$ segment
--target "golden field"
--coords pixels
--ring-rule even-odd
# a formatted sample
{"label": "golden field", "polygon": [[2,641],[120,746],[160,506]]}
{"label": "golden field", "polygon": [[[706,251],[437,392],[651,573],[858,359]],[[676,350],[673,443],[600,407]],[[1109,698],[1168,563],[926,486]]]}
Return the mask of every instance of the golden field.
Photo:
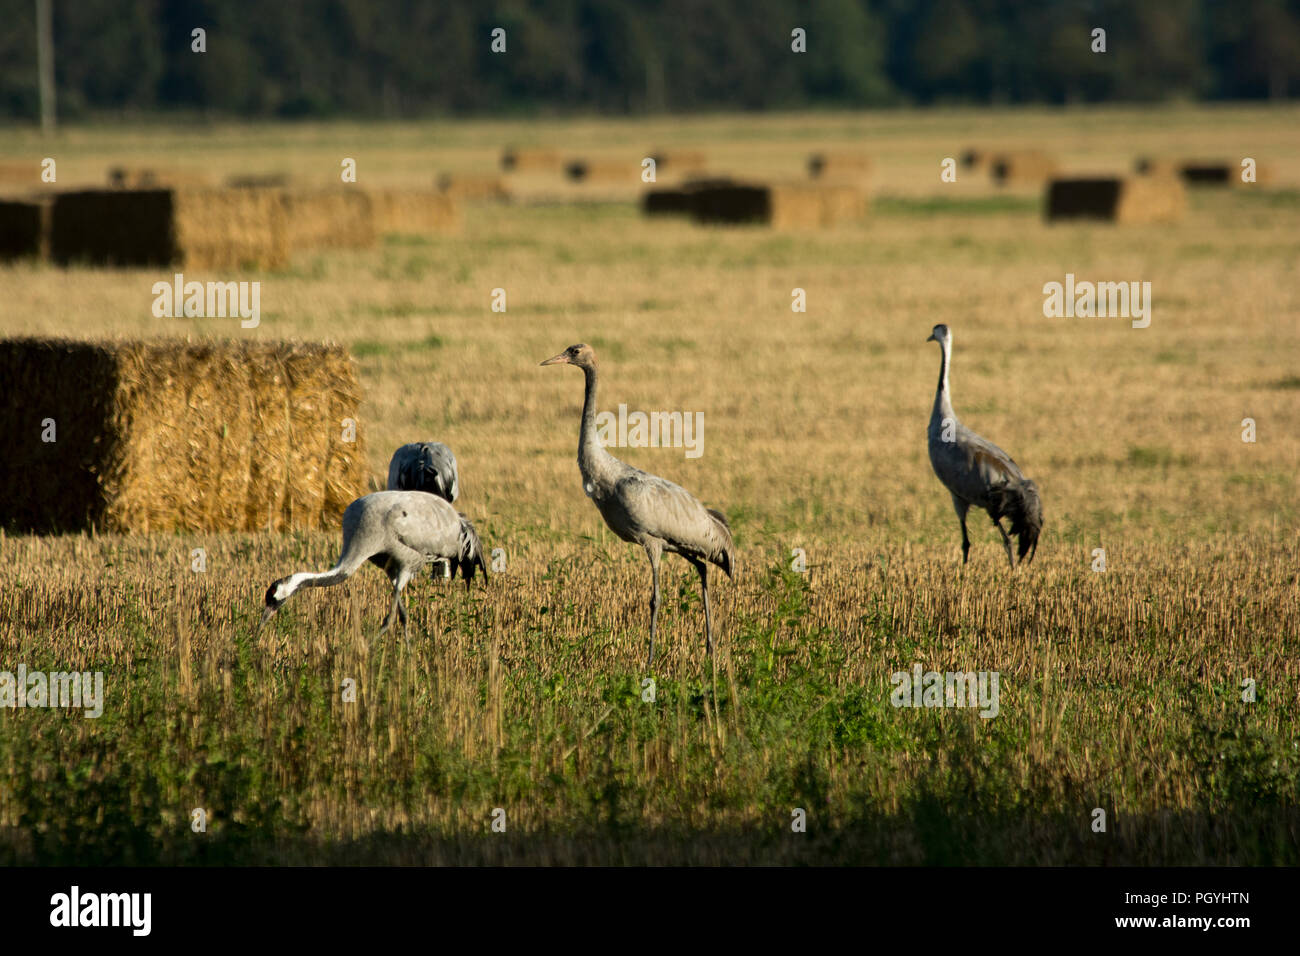
{"label": "golden field", "polygon": [[[862,222],[814,232],[708,228],[640,216],[636,187],[580,186],[522,175],[512,204],[466,204],[459,234],[382,240],[375,248],[299,254],[285,271],[185,277],[261,280],[261,326],[245,331],[236,319],[154,318],[150,289],[168,270],[105,271],[19,264],[0,267],[0,331],[7,335],[333,340],[352,348],[364,393],[360,424],[376,488],[397,445],[432,437],[457,452],[464,510],[507,568],[473,590],[423,578],[410,586],[411,633],[376,637],[388,583],[370,568],[344,587],[300,593],[257,638],[252,633],[267,582],[293,570],[328,568],[338,551],[337,532],[242,535],[7,537],[0,539],[0,667],[104,670],[109,702],[98,721],[51,711],[0,712],[0,860],[134,862],[570,862],[1297,863],[1300,606],[1296,491],[1300,324],[1300,117],[1294,109],[987,111],[601,121],[73,130],[49,147],[32,134],[7,135],[0,161],[55,154],[61,182],[100,182],[103,169],[158,157],[217,175],[282,171],[324,183],[354,156],[360,186],[429,185],[440,171],[489,171],[506,142],[609,158],[675,147],[705,150],[712,169],[757,177],[798,178],[809,152],[853,145],[873,155],[871,210]],[[729,516],[740,554],[736,581],[713,577],[720,655],[710,667],[694,573],[668,557],[656,668],[645,672],[649,579],[644,553],[615,538],[582,493],[575,459],[582,376],[538,362],[584,340],[601,361],[602,408],[703,412],[703,455],[688,459],[681,449],[613,449],[621,459],[680,483]],[[941,184],[939,161],[983,144],[1052,151],[1067,172],[1126,172],[1139,154],[1258,159],[1276,171],[1268,187],[1194,191],[1179,225],[1045,225],[1037,189],[999,190],[972,174]],[[957,520],[927,458],[925,435],[940,357],[926,336],[941,321],[954,330],[953,401],[964,422],[1006,449],[1041,489],[1046,522],[1035,563],[1011,573],[995,530],[973,513],[971,563],[961,569]],[[1000,715],[891,707],[890,674],[913,666],[1001,674]],[[1044,318],[1043,285],[1076,279],[1152,283],[1151,326],[1135,330],[1125,318]],[[210,810],[208,833],[190,831],[191,808]],[[808,833],[790,833],[794,807],[808,810]],[[336,689],[353,677],[359,702],[344,703]],[[792,289],[806,290],[807,313],[791,312]],[[1096,807],[1110,815],[1106,834],[1089,827]],[[807,552],[807,574],[790,570],[794,548]],[[191,572],[192,549],[206,549],[207,571]],[[506,810],[506,834],[490,831],[493,809]],[[1242,419],[1256,421],[1257,441],[1242,442]],[[507,312],[492,312],[493,289],[505,289]]]}

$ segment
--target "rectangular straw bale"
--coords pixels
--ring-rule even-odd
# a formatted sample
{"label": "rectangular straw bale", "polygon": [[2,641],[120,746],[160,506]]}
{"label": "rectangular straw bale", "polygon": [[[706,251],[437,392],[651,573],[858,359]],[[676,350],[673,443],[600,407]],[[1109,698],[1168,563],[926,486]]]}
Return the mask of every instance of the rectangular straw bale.
{"label": "rectangular straw bale", "polygon": [[670,149],[666,150],[655,150],[647,154],[655,161],[656,175],[667,175],[672,176],[697,174],[708,168],[707,155],[703,150],[685,149]]}
{"label": "rectangular straw bale", "polygon": [[[277,343],[111,342],[101,343],[43,339],[0,340],[0,371],[14,384],[16,399],[0,410],[0,421],[12,452],[0,458],[0,526],[44,533],[94,528],[114,532],[255,530],[336,526],[346,503],[365,492],[364,453],[359,441],[338,451],[331,446],[344,418],[356,419],[359,396],[354,366],[346,350],[337,346]],[[55,420],[56,442],[41,442],[42,421]]]}
{"label": "rectangular straw bale", "polygon": [[771,184],[717,182],[695,188],[690,197],[691,211],[697,221],[705,223],[762,223],[778,228],[820,228],[858,219],[863,215],[866,205],[865,197],[856,187],[845,184],[827,185],[815,183],[783,183]]}
{"label": "rectangular straw bale", "polygon": [[433,190],[397,189],[379,189],[370,192],[377,234],[420,234],[456,232],[460,226],[460,217],[456,202],[448,193]]}
{"label": "rectangular straw bale", "polygon": [[562,163],[559,152],[553,149],[533,147],[526,148],[516,147],[507,147],[502,154],[501,164],[504,171],[512,173],[559,173]]}
{"label": "rectangular straw bale", "polygon": [[1003,184],[1026,183],[1038,183],[1051,178],[1057,171],[1055,160],[1040,150],[1001,151],[990,159],[990,171],[996,182]]}
{"label": "rectangular straw bale", "polygon": [[0,261],[27,257],[38,258],[42,255],[45,234],[46,204],[34,200],[0,200]]}
{"label": "rectangular straw bale", "polygon": [[290,252],[301,249],[342,248],[362,248],[374,245],[376,238],[376,225],[372,199],[356,186],[340,185],[315,189],[293,189],[280,193],[283,204],[285,242]]}
{"label": "rectangular straw bale", "polygon": [[50,231],[51,258],[62,265],[77,262],[115,266],[178,266],[196,268],[279,267],[288,260],[281,223],[283,211],[276,194],[251,190],[185,189],[97,190],[60,193],[53,200]]}
{"label": "rectangular straw bale", "polygon": [[[1199,187],[1234,186],[1247,186],[1253,184],[1242,182],[1242,166],[1223,160],[1183,160],[1144,157],[1137,161],[1136,168],[1141,175],[1170,175],[1180,177],[1186,185]],[[1265,164],[1256,163],[1255,184],[1265,184],[1271,179],[1272,169]]]}
{"label": "rectangular straw bale", "polygon": [[494,174],[454,172],[441,174],[437,181],[437,189],[458,201],[505,201],[510,199],[510,192],[501,176]]}
{"label": "rectangular straw bale", "polygon": [[1114,177],[1059,179],[1050,182],[1045,212],[1049,221],[1087,219],[1125,223],[1171,222],[1181,218],[1186,208],[1186,193],[1181,180],[1166,176],[1123,178]]}

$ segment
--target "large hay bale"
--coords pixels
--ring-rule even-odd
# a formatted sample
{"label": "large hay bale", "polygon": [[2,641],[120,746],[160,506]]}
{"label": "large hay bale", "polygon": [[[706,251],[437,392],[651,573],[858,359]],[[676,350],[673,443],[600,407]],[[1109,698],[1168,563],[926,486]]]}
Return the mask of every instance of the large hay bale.
{"label": "large hay bale", "polygon": [[1087,219],[1125,223],[1171,222],[1181,218],[1186,208],[1186,192],[1180,180],[1165,175],[1141,178],[1120,178],[1114,177],[1059,179],[1050,182],[1046,206],[1046,217],[1050,221]]}
{"label": "large hay bale", "polygon": [[1000,184],[1040,183],[1051,178],[1058,171],[1055,161],[1044,152],[1036,150],[1004,151],[990,158],[989,168],[994,180]]}
{"label": "large hay bale", "polygon": [[642,211],[648,215],[673,215],[693,213],[696,196],[707,190],[731,187],[737,184],[732,179],[722,177],[689,180],[678,186],[652,188],[645,191],[642,198]]}
{"label": "large hay bale", "polygon": [[559,173],[562,163],[560,155],[556,150],[547,148],[529,148],[507,147],[503,152],[501,164],[504,171],[514,173]]}
{"label": "large hay bale", "polygon": [[380,234],[426,234],[440,232],[453,232],[459,229],[460,223],[459,211],[454,200],[447,193],[431,190],[382,189],[370,191],[376,232]]}
{"label": "large hay bale", "polygon": [[863,153],[851,151],[829,151],[812,154],[808,160],[808,170],[810,178],[822,182],[861,183],[869,178],[872,166],[871,158]]}
{"label": "large hay bale", "polygon": [[113,188],[122,189],[153,189],[187,187],[206,187],[212,184],[210,176],[203,172],[189,169],[128,167],[119,166],[108,169],[108,185]]}
{"label": "large hay bale", "polygon": [[437,181],[437,189],[458,201],[505,201],[510,199],[510,193],[503,179],[497,174],[470,173],[457,172],[440,174]]}
{"label": "large hay bale", "polygon": [[17,200],[13,201],[0,201],[0,260],[42,256],[47,219],[46,210],[48,205],[37,200]]}
{"label": "large hay bale", "polygon": [[97,190],[56,194],[51,211],[50,243],[52,259],[62,265],[76,262],[120,266],[177,266],[195,268],[279,267],[288,260],[283,240],[282,207],[276,194],[253,190],[189,189],[163,190]]}
{"label": "large hay bale", "polygon": [[[343,441],[343,418],[356,419],[360,394],[352,361],[344,347],[313,344],[198,343],[182,341],[92,343],[44,339],[0,340],[0,372],[13,390],[13,399],[0,410],[0,433],[8,439],[7,454],[0,458],[0,527],[21,531],[56,532],[94,528],[109,532],[276,530],[337,526],[346,502],[365,493],[366,479],[362,442]],[[41,440],[47,418],[54,421],[55,442]]]}
{"label": "large hay bale", "polygon": [[639,162],[610,159],[593,159],[575,158],[566,162],[564,168],[566,177],[571,181],[585,183],[625,183],[631,185],[639,184],[641,180],[642,168]]}
{"label": "large hay bale", "polygon": [[691,211],[697,222],[738,224],[751,223],[765,224],[778,228],[813,228],[829,226],[859,218],[865,210],[865,197],[857,188],[849,185],[829,185],[802,183],[761,184],[749,183],[720,182],[696,188],[691,194]]}
{"label": "large hay bale", "polygon": [[362,248],[372,246],[377,238],[372,198],[356,186],[339,185],[314,189],[296,189],[279,193],[284,209],[284,226],[285,244],[289,250],[332,248]]}

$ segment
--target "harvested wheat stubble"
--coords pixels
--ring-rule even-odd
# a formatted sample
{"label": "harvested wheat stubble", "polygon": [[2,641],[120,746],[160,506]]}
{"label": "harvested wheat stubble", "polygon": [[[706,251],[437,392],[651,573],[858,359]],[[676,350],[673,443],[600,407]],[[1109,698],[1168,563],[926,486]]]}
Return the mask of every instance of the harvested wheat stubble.
{"label": "harvested wheat stubble", "polygon": [[498,174],[472,173],[442,173],[437,179],[437,189],[459,201],[503,201],[511,199],[510,193],[503,179]]}
{"label": "harvested wheat stubble", "polygon": [[372,198],[356,186],[339,185],[314,189],[296,189],[276,193],[283,205],[284,243],[289,250],[329,248],[362,248],[372,246],[377,238]]}
{"label": "harvested wheat stubble", "polygon": [[641,182],[642,168],[639,163],[624,160],[575,158],[566,162],[564,166],[565,176],[572,181],[586,183],[600,182],[605,183],[619,183],[636,184]]}
{"label": "harvested wheat stubble", "polygon": [[28,200],[0,201],[0,260],[42,256],[47,219],[46,210],[47,204],[34,199]]}
{"label": "harvested wheat stubble", "polygon": [[694,190],[690,198],[691,212],[696,221],[703,223],[761,223],[777,228],[818,228],[854,220],[862,216],[866,208],[865,196],[853,186],[798,183],[762,184],[732,182],[712,184]]}
{"label": "harvested wheat stubble", "polygon": [[76,262],[120,266],[177,266],[197,268],[281,267],[288,260],[283,235],[281,203],[274,193],[252,190],[192,189],[98,190],[57,194],[52,203],[50,237],[51,257],[61,265]]}
{"label": "harvested wheat stubble", "polygon": [[108,170],[107,182],[110,187],[122,189],[152,189],[186,187],[206,187],[212,184],[211,178],[205,173],[199,171],[186,169],[137,168],[130,167],[113,167]]}
{"label": "harvested wheat stubble", "polygon": [[529,148],[507,147],[503,152],[501,162],[503,170],[514,173],[533,172],[559,172],[562,164],[558,151],[547,148]]}
{"label": "harvested wheat stubble", "polygon": [[[360,396],[352,360],[343,347],[315,344],[194,343],[186,340],[102,343],[47,339],[0,340],[0,372],[17,398],[0,409],[0,428],[9,450],[0,460],[0,527],[42,533],[97,529],[110,532],[274,530],[336,526],[347,503],[365,492],[366,478],[362,443],[343,441],[343,418],[356,419]],[[55,442],[41,441],[45,419],[54,419]]]}
{"label": "harvested wheat stubble", "polygon": [[824,182],[837,182],[860,183],[869,177],[872,166],[870,157],[862,153],[847,151],[831,151],[812,154],[808,161],[808,170],[810,178]]}
{"label": "harvested wheat stubble", "polygon": [[1052,181],[1048,189],[1046,216],[1049,221],[1088,219],[1126,223],[1172,222],[1181,218],[1186,208],[1186,192],[1180,179],[1168,176],[1153,176],[1138,178],[1118,178],[1114,177],[1061,179]]}
{"label": "harvested wheat stubble", "polygon": [[1042,151],[1034,150],[1001,152],[990,157],[989,168],[993,179],[1001,184],[1026,183],[1038,183],[1051,178],[1057,171],[1056,161]]}
{"label": "harvested wheat stubble", "polygon": [[425,234],[437,232],[456,232],[460,226],[460,217],[456,202],[447,193],[431,190],[399,189],[381,189],[370,191],[376,234]]}

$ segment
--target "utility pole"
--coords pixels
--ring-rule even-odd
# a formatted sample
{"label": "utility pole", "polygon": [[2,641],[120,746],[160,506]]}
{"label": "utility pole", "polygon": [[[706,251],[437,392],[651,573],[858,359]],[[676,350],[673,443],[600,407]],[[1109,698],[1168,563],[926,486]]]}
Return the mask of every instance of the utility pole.
{"label": "utility pole", "polygon": [[42,133],[48,135],[53,132],[56,121],[54,53],[52,22],[52,0],[36,0],[38,79]]}

